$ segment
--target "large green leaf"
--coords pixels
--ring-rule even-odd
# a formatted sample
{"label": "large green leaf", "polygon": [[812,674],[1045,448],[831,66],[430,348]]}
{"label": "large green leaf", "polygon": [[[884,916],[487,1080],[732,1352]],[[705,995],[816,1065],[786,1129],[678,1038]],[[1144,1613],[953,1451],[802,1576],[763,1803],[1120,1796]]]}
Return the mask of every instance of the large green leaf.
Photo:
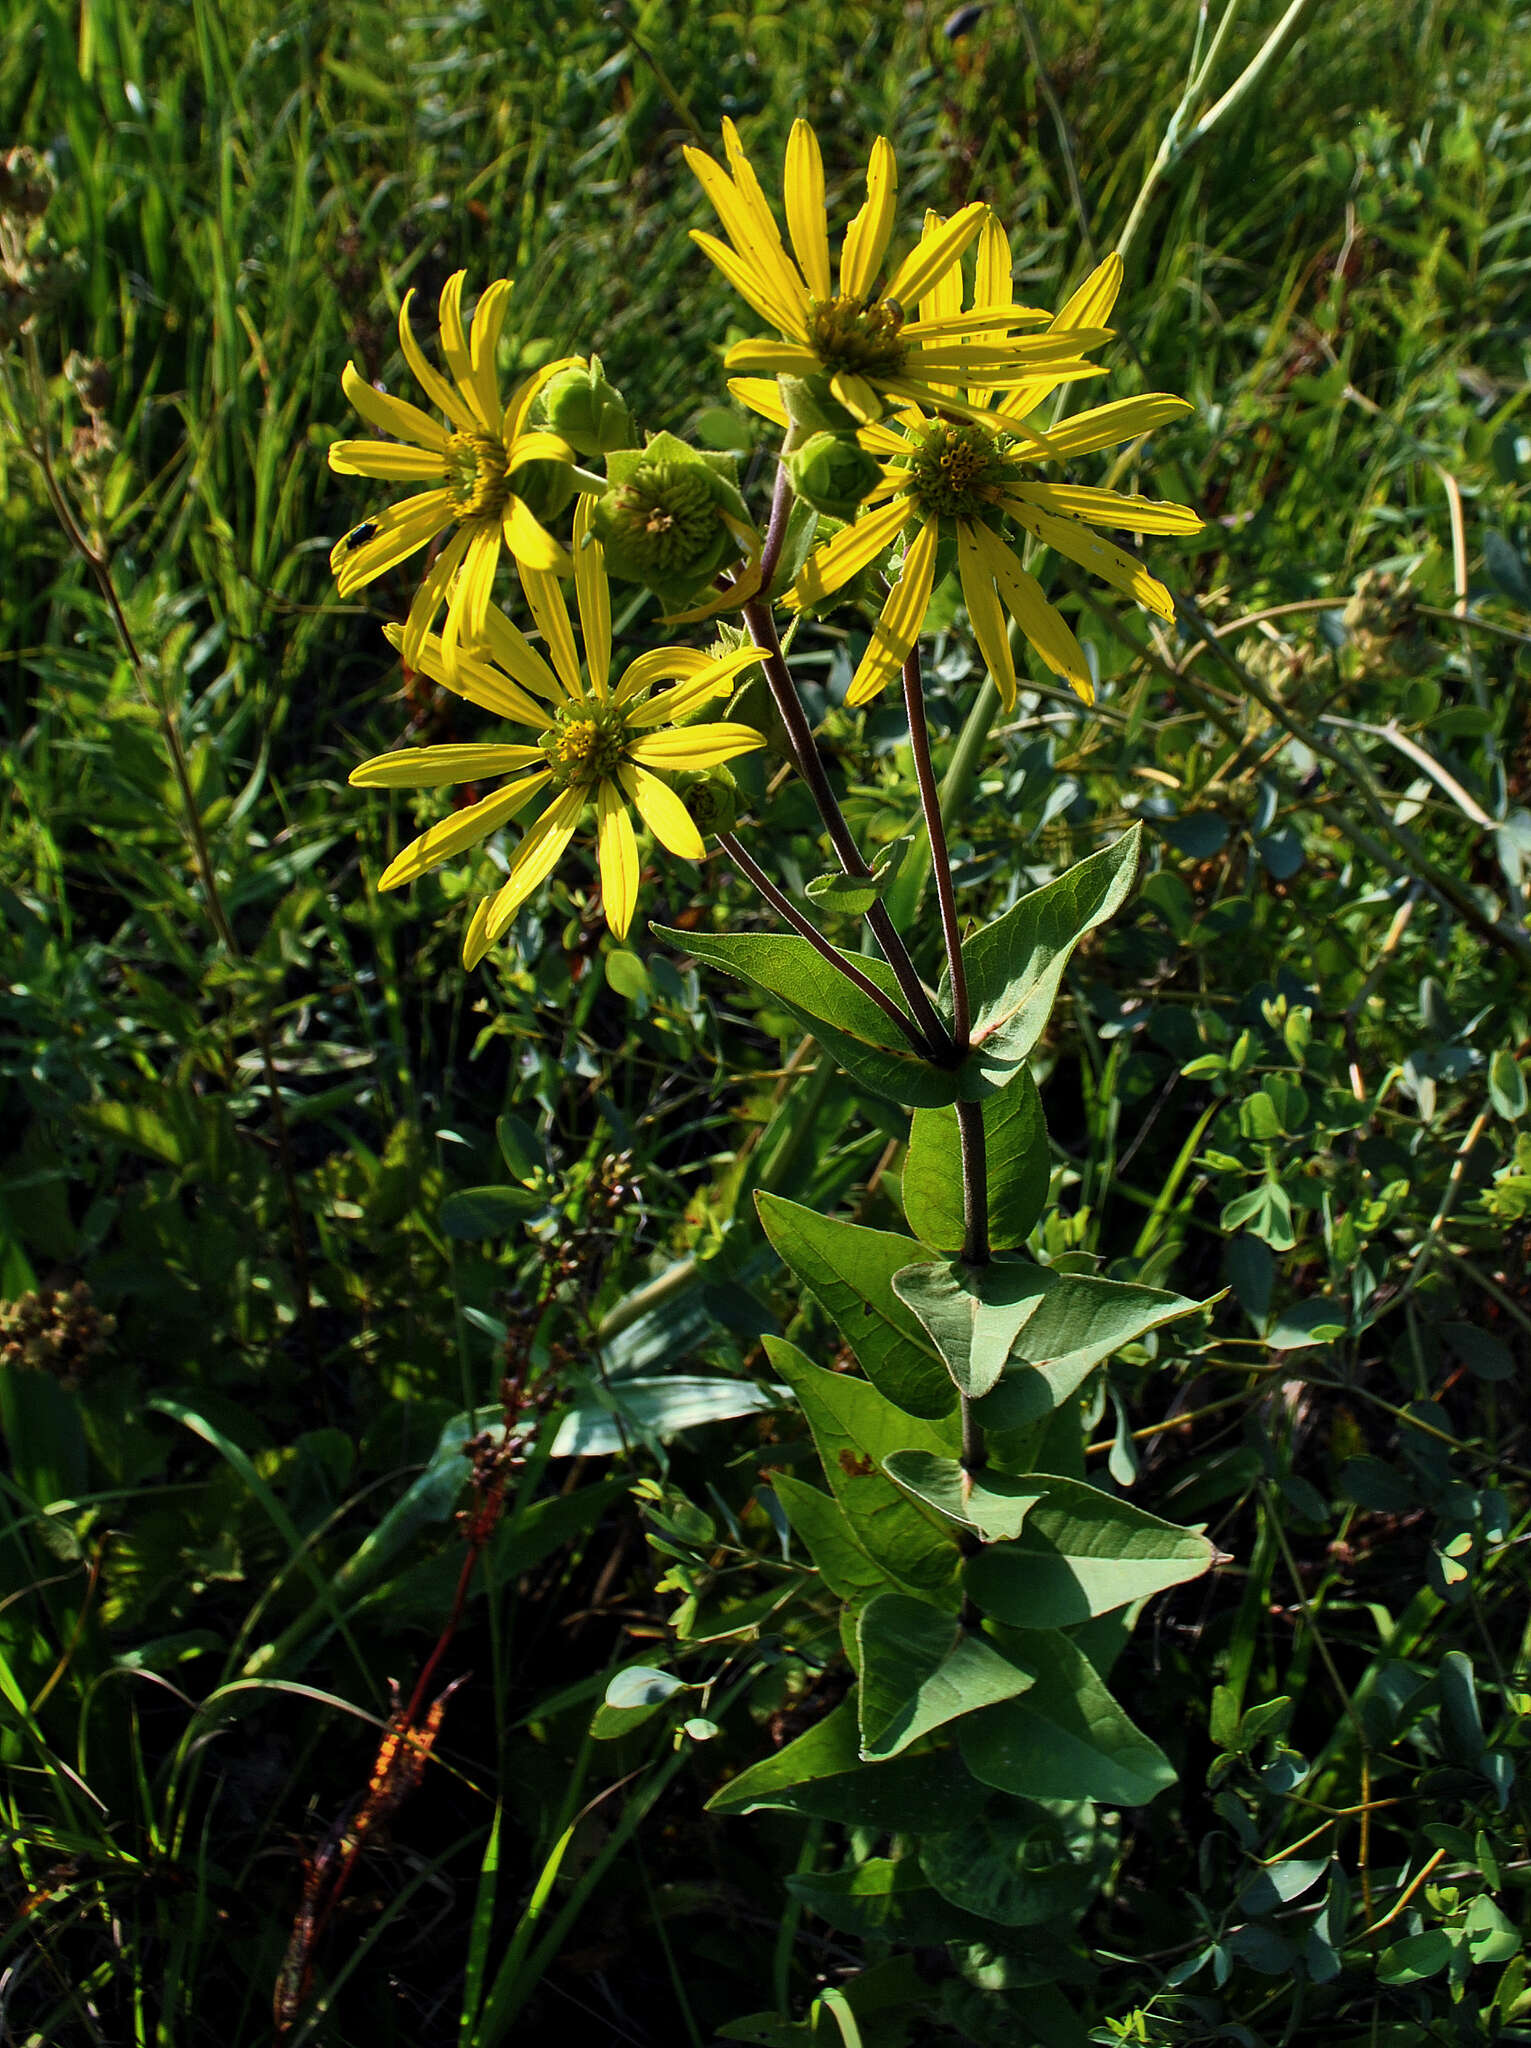
{"label": "large green leaf", "polygon": [[990,1932],[982,1921],[950,1905],[933,1887],[914,1857],[870,1857],[834,1872],[804,1872],[787,1877],[788,1890],[815,1914],[843,1932],[860,1938],[870,1936],[918,1947],[938,1947],[947,1941],[979,1942]]}
{"label": "large green leaf", "polygon": [[1038,1496],[1015,1539],[992,1544],[968,1559],[964,1574],[967,1590],[982,1611],[1003,1622],[1030,1629],[1063,1628],[1152,1595],[1200,1575],[1210,1567],[1216,1551],[1205,1537],[1163,1520],[1128,1502],[1074,1479],[1031,1474],[1023,1484]]}
{"label": "large green leaf", "polygon": [[1088,1802],[1055,1802],[1045,1805],[996,1797],[977,1815],[923,1837],[918,1848],[921,1867],[940,1894],[959,1908],[1008,1926],[1035,1926],[1083,1911],[1110,1872],[1114,1842]]}
{"label": "large green leaf", "polygon": [[883,1466],[896,1483],[954,1522],[976,1529],[987,1541],[1017,1536],[1029,1511],[1052,1481],[1010,1476],[987,1470],[969,1474],[958,1460],[921,1451],[905,1450],[890,1454]]}
{"label": "large green leaf", "polygon": [[823,1215],[773,1194],[761,1193],[756,1198],[762,1225],[774,1249],[832,1318],[870,1380],[886,1398],[912,1414],[932,1420],[948,1414],[955,1405],[955,1390],[927,1333],[915,1315],[893,1294],[892,1277],[921,1250],[915,1240]]}
{"label": "large green leaf", "polygon": [[861,1762],[857,1703],[853,1694],[781,1751],[760,1760],[723,1785],[708,1802],[709,1810],[733,1815],[765,1807],[881,1830],[921,1831],[927,1827],[956,1825],[979,1810],[985,1795],[952,1748],[909,1753],[876,1765]]}
{"label": "large green leaf", "polygon": [[794,1531],[802,1539],[826,1585],[842,1600],[857,1601],[890,1587],[889,1576],[858,1541],[846,1513],[830,1495],[783,1472],[773,1472],[770,1481]]}
{"label": "large green leaf", "polygon": [[[1046,1206],[1051,1174],[1046,1129],[1039,1092],[1028,1067],[1020,1066],[1006,1085],[983,1098],[982,1109],[987,1167],[987,1216],[990,1247],[997,1251],[1013,1250],[1023,1244]],[[904,1211],[911,1228],[930,1248],[954,1254],[963,1246],[965,1231],[961,1151],[955,1107],[916,1109],[901,1182]]]}
{"label": "large green leaf", "polygon": [[1089,1799],[1106,1804],[1142,1805],[1175,1782],[1175,1774],[1163,1752],[1137,1728],[1113,1698],[1087,1658],[1067,1636],[1052,1632],[1005,1632],[1005,1648],[1035,1677],[1033,1688],[1023,1696],[964,1719],[957,1727],[958,1748],[973,1775],[996,1789],[1035,1799]]}
{"label": "large green leaf", "polygon": [[654,1378],[632,1378],[613,1383],[598,1396],[590,1393],[563,1416],[550,1454],[556,1457],[603,1456],[625,1451],[652,1435],[666,1440],[687,1429],[770,1409],[778,1404],[771,1391],[748,1380],[697,1376],[671,1375]]}
{"label": "large green leaf", "polygon": [[970,1399],[981,1398],[997,1384],[1024,1328],[1041,1305],[1049,1283],[1057,1278],[1032,1262],[970,1266],[956,1261],[946,1264],[931,1263],[907,1266],[894,1276],[894,1293],[914,1312],[936,1346],[958,1390]]}
{"label": "large green leaf", "polygon": [[944,1529],[886,1477],[880,1466],[891,1451],[910,1445],[950,1456],[958,1447],[958,1429],[915,1420],[887,1401],[868,1381],[817,1367],[785,1340],[767,1337],[764,1342],[774,1370],[786,1381],[804,1408],[827,1479],[861,1546],[893,1579],[944,1605],[956,1606],[959,1554],[954,1533]]}
{"label": "large green leaf", "polygon": [[1141,827],[1135,825],[1125,836],[1022,899],[999,920],[973,934],[962,947],[973,1013],[972,1053],[962,1072],[961,1094],[973,1100],[1006,1085],[1037,1042],[1046,1023],[1067,959],[1084,934],[1113,915],[1130,893],[1139,860]]}
{"label": "large green leaf", "polygon": [[[933,1106],[956,1099],[956,1071],[937,1067],[919,1056],[888,1015],[874,1001],[836,971],[806,939],[793,934],[765,933],[698,934],[652,925],[653,933],[700,961],[718,967],[760,989],[790,1009],[853,1078],[870,1091],[905,1106]],[[846,954],[845,958],[898,1002],[898,984],[890,968],[873,956]]]}
{"label": "large green leaf", "polygon": [[934,1729],[1019,1694],[1031,1686],[1031,1675],[1006,1659],[990,1642],[965,1630],[953,1617],[920,1600],[889,1592],[877,1595],[862,1609],[859,1624],[861,1754],[869,1761],[891,1758]]}
{"label": "large green leaf", "polygon": [[1069,1398],[1095,1366],[1151,1329],[1194,1312],[1206,1304],[1163,1290],[1039,1268],[1044,1297],[1024,1326],[999,1385],[982,1401],[979,1419],[988,1428],[1007,1429],[1036,1421]]}

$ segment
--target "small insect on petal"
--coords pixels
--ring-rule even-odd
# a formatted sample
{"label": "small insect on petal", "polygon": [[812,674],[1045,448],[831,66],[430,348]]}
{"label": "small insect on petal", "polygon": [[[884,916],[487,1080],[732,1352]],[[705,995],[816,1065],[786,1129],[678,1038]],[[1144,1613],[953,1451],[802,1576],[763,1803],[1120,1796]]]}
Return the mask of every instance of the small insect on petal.
{"label": "small insect on petal", "polygon": [[359,524],[346,534],[342,543],[343,548],[348,551],[359,548],[374,537],[378,529],[375,522],[367,521]]}

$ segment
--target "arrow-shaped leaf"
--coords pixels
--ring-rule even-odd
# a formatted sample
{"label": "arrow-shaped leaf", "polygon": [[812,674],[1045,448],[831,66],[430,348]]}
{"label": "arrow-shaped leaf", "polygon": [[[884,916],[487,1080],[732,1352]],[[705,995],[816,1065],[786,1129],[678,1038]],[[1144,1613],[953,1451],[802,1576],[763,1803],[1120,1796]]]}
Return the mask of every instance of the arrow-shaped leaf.
{"label": "arrow-shaped leaf", "polygon": [[997,1384],[1023,1330],[1041,1304],[1053,1275],[1030,1262],[968,1266],[959,1261],[946,1264],[919,1264],[906,1267],[894,1276],[893,1289],[928,1331],[961,1394],[979,1399]]}
{"label": "arrow-shaped leaf", "polygon": [[868,1762],[892,1757],[935,1728],[1018,1695],[1032,1685],[1031,1675],[1013,1664],[982,1637],[970,1634],[950,1614],[894,1592],[875,1596],[861,1612],[859,1624],[861,1754]]}

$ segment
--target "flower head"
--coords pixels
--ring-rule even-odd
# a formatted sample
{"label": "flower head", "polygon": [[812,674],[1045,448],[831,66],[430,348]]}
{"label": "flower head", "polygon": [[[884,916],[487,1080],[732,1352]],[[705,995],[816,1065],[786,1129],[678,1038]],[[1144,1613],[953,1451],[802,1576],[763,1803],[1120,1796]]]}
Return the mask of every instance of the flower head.
{"label": "flower head", "polygon": [[[582,499],[575,521],[574,575],[584,657],[582,667],[562,589],[550,571],[519,564],[520,580],[548,653],[545,659],[498,607],[487,607],[485,622],[486,659],[460,654],[449,673],[441,639],[426,635],[419,654],[424,672],[475,704],[530,730],[534,741],[407,748],[377,757],[352,771],[352,785],[427,789],[506,775],[504,787],[431,827],[394,858],[378,887],[396,888],[488,837],[541,793],[550,799],[521,840],[503,887],[478,905],[465,936],[464,963],[476,965],[551,871],[572,839],[588,804],[594,803],[606,923],[619,938],[626,934],[636,905],[640,866],[629,802],[660,843],[677,855],[700,860],[705,848],[696,824],[666,778],[675,771],[705,769],[764,745],[754,728],[731,722],[684,723],[761,655],[753,645],[719,656],[668,646],[639,655],[612,686],[610,600],[602,549],[591,531],[588,501]],[[402,647],[406,635],[390,627],[389,636]]]}
{"label": "flower head", "polygon": [[[992,388],[971,384],[959,410],[951,402],[962,395],[938,385],[930,411],[910,406],[893,421],[863,427],[859,439],[881,462],[881,480],[866,494],[867,508],[810,558],[784,602],[795,608],[822,601],[870,565],[900,537],[908,537],[900,568],[847,696],[849,704],[864,704],[896,675],[917,638],[933,588],[939,542],[954,536],[958,574],[975,636],[1007,710],[1015,703],[1018,686],[1004,620],[1008,612],[1048,668],[1090,702],[1094,693],[1086,660],[1073,633],[1017,556],[1008,531],[1017,527],[1164,618],[1174,616],[1170,594],[1134,557],[1090,529],[1098,525],[1143,533],[1190,533],[1203,523],[1190,508],[1108,490],[1050,482],[1036,475],[1038,462],[1062,460],[1130,440],[1190,407],[1165,393],[1118,401],[1081,413],[1044,436],[1025,427],[1024,417],[1065,378],[1050,370],[1002,394],[991,413]],[[1110,313],[1122,278],[1119,258],[1106,259],[1057,315],[1050,330],[1063,336],[1091,330]],[[971,314],[983,314],[1009,298],[1011,287],[1010,251],[1002,229],[991,218],[981,230]],[[786,412],[772,384],[742,379],[729,387],[746,402],[785,424]],[[940,302],[952,316],[960,313],[960,279],[954,276],[943,286]]]}
{"label": "flower head", "polygon": [[568,554],[545,528],[517,488],[517,473],[539,463],[570,464],[573,451],[558,434],[528,428],[529,409],[544,385],[578,359],[564,358],[545,364],[502,402],[494,360],[513,285],[499,279],[482,292],[466,333],[461,310],[464,271],[448,279],[439,300],[440,342],[449,377],[429,365],[409,321],[414,292],[406,294],[399,317],[400,344],[407,364],[445,423],[404,400],[379,392],[348,363],[342,379],[345,393],[364,420],[396,440],[340,440],[329,449],[330,466],[337,472],[430,486],[382,511],[341,539],[329,558],[342,598],[354,593],[443,533],[451,533],[411,605],[404,631],[404,658],[418,666],[421,646],[444,602],[449,606],[441,647],[446,668],[455,668],[459,646],[481,640],[502,543],[521,565],[544,572],[568,568]]}
{"label": "flower head", "polygon": [[[652,436],[644,448],[611,451],[607,457],[608,492],[594,501],[590,526],[603,547],[609,573],[620,580],[641,583],[654,591],[672,614],[709,587],[721,569],[754,550],[755,538],[746,504],[732,478],[733,459],[725,454],[695,449],[668,432]],[[730,592],[735,599],[751,594],[751,587]],[[704,605],[701,616],[717,607]]]}
{"label": "flower head", "polygon": [[1057,378],[1092,373],[1081,352],[1109,338],[1104,331],[1062,331],[1053,326],[1039,337],[1019,339],[1013,329],[1047,325],[1046,313],[1006,303],[955,322],[928,306],[989,217],[987,207],[976,202],[942,223],[930,216],[920,241],[876,287],[895,223],[897,162],[886,138],[876,140],[867,170],[867,200],[846,230],[834,278],[825,215],[825,180],[819,146],[811,126],[799,118],[788,141],[784,181],[785,211],[793,255],[789,257],[768,202],[730,121],[723,122],[728,170],[692,147],[684,154],[718,214],[729,242],[693,230],[692,238],[781,339],[757,338],[735,344],[724,358],[729,369],[760,374],[825,377],[833,397],[858,421],[878,420],[889,403],[935,404],[934,377],[1007,389],[1045,373]]}

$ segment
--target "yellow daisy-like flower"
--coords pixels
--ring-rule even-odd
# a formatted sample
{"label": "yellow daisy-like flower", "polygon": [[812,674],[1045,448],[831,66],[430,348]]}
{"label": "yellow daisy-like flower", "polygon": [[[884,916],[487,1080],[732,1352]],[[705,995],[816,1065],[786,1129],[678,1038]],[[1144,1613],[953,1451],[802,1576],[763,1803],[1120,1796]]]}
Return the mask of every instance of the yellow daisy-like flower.
{"label": "yellow daisy-like flower", "polygon": [[[583,672],[559,580],[546,570],[519,563],[520,580],[548,652],[545,660],[497,606],[485,609],[486,659],[460,654],[450,672],[441,638],[425,636],[418,660],[424,672],[464,698],[540,735],[535,743],[442,745],[398,750],[362,763],[349,777],[355,786],[433,788],[507,775],[505,786],[428,829],[393,860],[378,882],[381,889],[399,887],[482,840],[518,814],[541,790],[554,794],[522,839],[503,887],[476,907],[464,943],[464,964],[475,966],[558,862],[590,801],[596,806],[598,855],[607,924],[619,939],[629,930],[639,888],[639,860],[629,802],[660,843],[677,855],[700,860],[705,850],[700,831],[665,775],[714,766],[765,744],[752,727],[730,722],[679,724],[761,655],[750,645],[720,658],[674,646],[640,654],[611,686],[611,604],[601,548],[589,531],[588,502],[582,499],[575,521],[574,577],[585,659]],[[390,626],[389,637],[402,648],[407,634]]]}
{"label": "yellow daisy-like flower", "polygon": [[364,420],[396,440],[341,440],[329,448],[330,468],[342,473],[433,486],[382,511],[339,541],[329,557],[342,599],[356,592],[451,528],[451,536],[421,584],[404,627],[404,658],[417,667],[423,639],[451,593],[442,645],[446,667],[455,666],[458,647],[481,640],[502,543],[519,562],[539,571],[568,570],[568,553],[545,529],[513,487],[515,471],[534,461],[573,462],[573,452],[559,436],[526,428],[530,407],[544,383],[579,358],[552,360],[520,384],[502,404],[494,359],[512,288],[511,280],[496,280],[481,294],[466,334],[461,309],[464,271],[448,279],[439,300],[440,344],[449,377],[429,365],[409,323],[413,291],[400,307],[399,334],[404,360],[447,424],[402,399],[378,392],[348,362],[342,380],[346,395]]}
{"label": "yellow daisy-like flower", "polygon": [[[930,379],[941,376],[1007,390],[1045,373],[1055,381],[1094,373],[1082,353],[1109,338],[1105,330],[1062,331],[1054,324],[1038,337],[1020,339],[1011,330],[1047,324],[1046,313],[1007,302],[958,321],[926,312],[924,302],[952,275],[989,215],[983,203],[973,203],[943,223],[928,217],[926,232],[877,290],[874,284],[892,238],[897,194],[897,160],[886,138],[876,140],[868,167],[866,200],[844,235],[836,279],[832,278],[823,168],[818,141],[807,121],[797,120],[788,142],[784,181],[785,212],[793,256],[788,255],[772,212],[731,121],[723,124],[728,170],[694,147],[684,154],[717,212],[728,242],[694,230],[692,237],[740,294],[783,338],[740,341],[725,356],[728,369],[772,375],[828,375],[833,396],[859,421],[878,420],[890,401],[930,406],[936,402]],[[984,407],[970,408],[954,396],[949,408],[983,418]],[[908,320],[907,307],[921,301],[918,319]]]}
{"label": "yellow daisy-like flower", "polygon": [[[909,534],[900,569],[847,695],[850,705],[864,704],[898,674],[918,635],[931,597],[938,544],[943,533],[955,534],[959,578],[976,639],[1007,711],[1014,706],[1018,689],[1004,617],[1008,612],[1047,667],[1090,703],[1095,695],[1085,658],[1072,631],[1024,567],[1003,529],[1006,520],[1165,619],[1174,617],[1171,595],[1134,557],[1090,529],[1100,525],[1141,533],[1195,533],[1203,522],[1191,508],[1108,490],[1038,480],[1037,461],[1069,458],[1128,441],[1190,408],[1182,399],[1160,393],[1106,404],[1069,419],[1045,436],[1019,437],[1022,418],[1062,381],[1050,372],[1002,395],[998,411],[1008,427],[994,427],[972,416],[972,408],[988,405],[989,389],[970,385],[967,408],[953,416],[952,392],[937,388],[932,411],[905,410],[896,422],[863,427],[858,438],[882,461],[882,478],[867,495],[867,509],[810,558],[784,602],[792,609],[819,602],[864,570],[900,537]],[[1061,333],[1089,331],[1108,316],[1120,288],[1122,265],[1114,254],[1074,294],[1052,324]],[[1009,242],[992,219],[982,228],[971,312],[981,315],[1008,301],[1012,287]],[[746,403],[785,424],[786,413],[772,384],[740,379],[729,386]],[[921,307],[944,319],[960,312],[960,279],[944,280]]]}

